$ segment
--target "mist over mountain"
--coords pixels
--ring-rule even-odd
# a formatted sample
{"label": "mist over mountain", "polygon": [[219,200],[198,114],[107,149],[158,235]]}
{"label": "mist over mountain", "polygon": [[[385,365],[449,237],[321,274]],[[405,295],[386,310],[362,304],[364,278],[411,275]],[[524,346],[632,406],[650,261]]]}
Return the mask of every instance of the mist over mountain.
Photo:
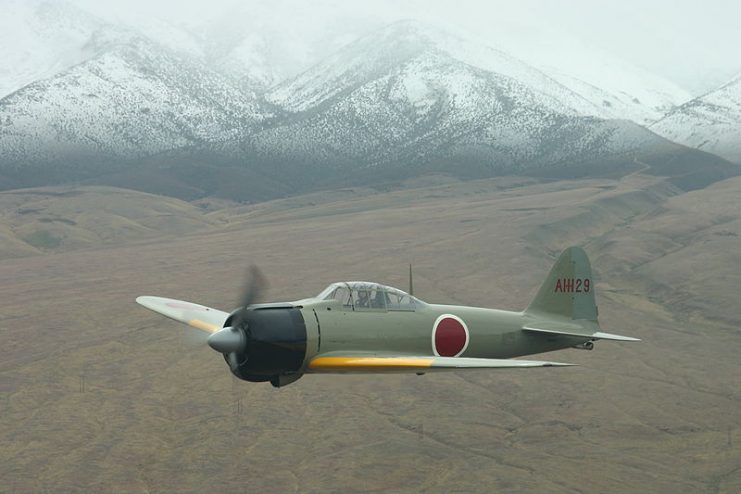
{"label": "mist over mountain", "polygon": [[608,115],[599,104],[557,82],[538,70],[502,52],[473,44],[414,22],[401,22],[373,33],[353,43],[301,75],[278,86],[267,95],[267,100],[290,113],[287,124],[258,134],[250,140],[257,150],[278,154],[276,161],[303,160],[318,165],[352,168],[357,162],[373,165],[375,174],[383,167],[420,171],[443,171],[466,176],[493,173],[528,173],[549,168],[553,171],[584,165],[614,155],[658,145],[662,140],[639,126],[626,121],[607,120]]}
{"label": "mist over mountain", "polygon": [[[9,26],[35,46],[50,46],[21,57],[6,32],[2,49],[14,53],[19,64],[3,86],[12,92],[0,100],[0,188],[84,181],[122,186],[186,198],[217,195],[248,201],[350,184],[391,184],[420,175],[441,173],[468,179],[507,174],[571,177],[618,175],[640,169],[670,177],[690,189],[739,172],[737,167],[714,156],[677,145],[643,127],[690,98],[689,94],[661,78],[604,55],[592,49],[573,50],[575,61],[555,67],[536,57],[526,61],[508,52],[472,41],[417,21],[402,21],[378,28],[376,19],[357,24],[349,22],[335,32],[305,31],[311,35],[279,32],[277,22],[261,22],[260,12],[238,7],[190,27],[153,18],[135,23],[105,21],[66,2],[11,2]],[[701,148],[702,143],[676,137],[679,142]],[[358,32],[377,26],[358,39]]]}
{"label": "mist over mountain", "polygon": [[232,81],[205,67],[181,58],[144,38],[132,37],[123,42],[114,44],[96,56],[53,77],[30,84],[0,101],[3,124],[0,140],[4,160],[9,161],[42,163],[63,161],[86,155],[119,158],[136,158],[198,143],[224,141],[237,138],[245,128],[264,118],[254,95],[241,89]]}
{"label": "mist over mountain", "polygon": [[651,126],[651,130],[671,140],[716,154],[737,163],[741,163],[741,73],[734,79],[715,90],[685,103],[669,112],[666,116]]}
{"label": "mist over mountain", "polygon": [[101,19],[66,2],[3,0],[0,18],[0,48],[2,52],[2,63],[0,63],[0,98],[26,85],[41,79],[51,77],[68,68],[95,56],[100,47],[95,34],[102,30],[111,33],[118,32],[121,28],[107,23]]}

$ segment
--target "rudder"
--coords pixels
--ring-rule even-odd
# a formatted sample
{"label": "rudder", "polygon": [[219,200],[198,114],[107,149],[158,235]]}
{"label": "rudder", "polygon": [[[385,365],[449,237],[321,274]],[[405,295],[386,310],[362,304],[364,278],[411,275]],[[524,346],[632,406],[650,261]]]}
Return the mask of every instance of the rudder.
{"label": "rudder", "polygon": [[594,295],[594,283],[590,263],[584,250],[579,247],[573,246],[568,248],[560,255],[534,299],[524,312],[528,313],[551,316],[560,316],[570,320],[582,320],[597,321],[597,308]]}

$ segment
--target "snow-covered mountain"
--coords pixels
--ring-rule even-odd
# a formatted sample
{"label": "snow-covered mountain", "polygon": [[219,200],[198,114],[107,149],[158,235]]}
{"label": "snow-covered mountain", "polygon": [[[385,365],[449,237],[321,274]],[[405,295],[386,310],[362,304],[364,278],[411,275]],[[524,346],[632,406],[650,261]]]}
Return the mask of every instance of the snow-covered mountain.
{"label": "snow-covered mountain", "polygon": [[557,81],[601,108],[603,115],[610,118],[629,119],[641,124],[646,124],[657,120],[673,108],[691,99],[691,93],[674,83],[624,60],[590,43],[572,36],[567,32],[553,28],[545,29],[541,27],[536,31],[529,29],[503,29],[490,31],[490,40],[495,46],[537,68]]}
{"label": "snow-covered mountain", "polygon": [[299,160],[321,164],[350,167],[360,164],[377,166],[406,165],[411,167],[424,165],[449,171],[457,166],[463,174],[531,170],[549,166],[568,168],[588,161],[596,163],[600,157],[647,147],[662,140],[634,123],[602,119],[601,108],[526,64],[499,51],[475,45],[416,23],[405,22],[395,24],[352,43],[315,67],[277,87],[266,98],[289,113],[285,124],[262,132],[249,140],[259,153],[285,160]]}
{"label": "snow-covered mountain", "polygon": [[541,95],[549,106],[560,111],[583,115],[606,116],[599,106],[575,93],[538,70],[527,64],[498,50],[466,41],[441,30],[412,21],[401,21],[374,32],[344,47],[315,66],[293,79],[286,81],[269,92],[265,98],[291,112],[303,111],[324,104],[336,96],[344,94],[401,64],[426,54],[435,53],[468,66],[508,77],[522,83]]}
{"label": "snow-covered mountain", "polygon": [[[625,173],[642,167],[646,172],[681,177],[682,187],[696,187],[734,172],[724,160],[673,144],[631,121],[600,118],[600,108],[527,64],[495,50],[481,48],[414,23],[397,23],[347,46],[317,66],[280,85],[267,95],[267,99],[285,112],[280,123],[249,137],[242,146],[257,161],[279,166],[286,163],[322,172],[325,186],[330,180],[358,183],[395,180],[420,174],[441,172],[468,178],[505,174],[545,175],[567,177]],[[681,163],[681,170],[666,164]]]}
{"label": "snow-covered mountain", "polygon": [[0,50],[2,50],[2,63],[0,63],[0,98],[28,84],[54,75],[95,55],[100,46],[89,42],[94,34],[102,29],[111,32],[119,29],[64,1],[18,0],[3,0],[0,18]]}
{"label": "snow-covered mountain", "polygon": [[[0,18],[0,48],[7,63],[0,64],[0,97],[36,80],[49,77],[96,55],[101,48],[99,41],[128,32],[146,37],[183,57],[192,58],[229,77],[238,79],[249,90],[263,91],[300,73],[380,23],[380,19],[341,18],[331,21],[324,19],[301,23],[302,29],[286,29],[286,18],[312,19],[313,5],[297,9],[296,5],[283,3],[236,5],[224,14],[191,26],[143,15],[129,14],[124,22],[120,19],[103,20],[82,10],[65,0],[3,0],[3,14]],[[655,121],[670,109],[690,99],[689,93],[669,82],[558,32],[524,36],[505,33],[496,43],[504,52],[467,42],[439,30],[427,28],[427,36],[461,60],[488,70],[494,65],[503,74],[502,60],[515,55],[519,64],[547,76],[548,84],[557,83],[584,99],[591,115],[632,120],[642,124]]]}
{"label": "snow-covered mountain", "polygon": [[245,92],[230,80],[200,65],[181,58],[146,39],[134,37],[113,45],[93,58],[72,67],[53,77],[33,83],[0,100],[0,145],[3,163],[63,163],[73,157],[97,157],[104,168],[106,162],[100,158],[137,158],[172,149],[208,142],[222,142],[237,139],[244,130],[265,117],[253,95]]}
{"label": "snow-covered mountain", "polygon": [[351,86],[364,78],[376,65],[390,63],[433,47],[466,64],[516,79],[567,107],[579,114],[614,119],[627,119],[642,124],[656,120],[673,107],[689,99],[690,94],[669,82],[591,48],[573,47],[574,57],[548,58],[532,56],[532,52],[525,52],[534,62],[526,62],[500,50],[466,40],[441,30],[413,21],[402,21],[361,38],[300,76],[282,84],[271,92],[268,98],[292,111],[304,109],[322,98],[321,94],[308,94],[307,88]]}
{"label": "snow-covered mountain", "polygon": [[722,156],[736,163],[741,163],[741,74],[718,89],[698,98],[692,100],[676,108],[650,127],[651,130],[671,140],[712,153]]}
{"label": "snow-covered mountain", "polygon": [[302,73],[259,95],[256,90],[287,74],[288,66],[275,68],[261,34],[224,30],[222,42],[213,44],[216,37],[155,21],[135,29],[93,21],[89,28],[73,28],[85,42],[73,63],[0,99],[0,187],[90,179],[117,184],[161,193],[157,180],[189,197],[220,192],[239,199],[246,179],[261,197],[341,184],[388,182],[419,174],[441,172],[463,177],[481,177],[507,173],[570,176],[620,174],[642,167],[669,176],[677,174],[665,163],[682,163],[688,187],[708,179],[693,179],[697,171],[721,169],[710,177],[724,175],[726,164],[708,155],[674,145],[632,121],[612,119],[617,110],[577,84],[568,84],[502,51],[479,45],[415,22],[398,22],[350,43]]}
{"label": "snow-covered mountain", "polygon": [[331,3],[325,0],[302,2],[275,0],[270,2],[237,2],[227,11],[192,29],[200,38],[205,58],[215,69],[244,81],[247,86],[259,90],[265,90],[309,68],[370,29],[384,25],[378,21],[362,16],[333,18],[319,13],[333,10]]}

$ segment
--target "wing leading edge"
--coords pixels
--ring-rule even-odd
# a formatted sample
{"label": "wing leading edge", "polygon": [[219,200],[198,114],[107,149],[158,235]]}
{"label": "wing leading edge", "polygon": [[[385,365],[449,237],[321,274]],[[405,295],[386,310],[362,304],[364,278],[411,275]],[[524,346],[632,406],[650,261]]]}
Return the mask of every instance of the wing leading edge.
{"label": "wing leading edge", "polygon": [[220,330],[229,315],[228,313],[197,304],[178,300],[151,296],[140,296],[135,301],[142,306],[176,321],[180,322],[209,333],[213,333]]}
{"label": "wing leading edge", "polygon": [[380,357],[374,356],[319,356],[311,360],[308,366],[308,372],[317,373],[371,373],[386,372],[393,373],[445,371],[467,369],[521,368],[540,367],[551,367],[570,366],[575,364],[541,361],[501,359],[418,356]]}

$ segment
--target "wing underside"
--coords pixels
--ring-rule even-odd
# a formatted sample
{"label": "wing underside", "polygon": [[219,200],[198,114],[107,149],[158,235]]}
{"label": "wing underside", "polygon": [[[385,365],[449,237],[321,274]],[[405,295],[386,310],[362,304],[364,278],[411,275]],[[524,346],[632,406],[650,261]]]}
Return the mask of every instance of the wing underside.
{"label": "wing underside", "polygon": [[209,333],[213,333],[220,330],[229,315],[228,313],[197,304],[178,300],[159,297],[147,296],[141,296],[136,299],[137,303],[151,310],[176,321],[180,322]]}
{"label": "wing underside", "polygon": [[523,368],[569,366],[574,364],[553,362],[509,359],[466,358],[456,357],[408,356],[385,357],[373,356],[341,356],[333,355],[315,357],[308,365],[307,372],[316,373],[413,373],[470,369]]}

